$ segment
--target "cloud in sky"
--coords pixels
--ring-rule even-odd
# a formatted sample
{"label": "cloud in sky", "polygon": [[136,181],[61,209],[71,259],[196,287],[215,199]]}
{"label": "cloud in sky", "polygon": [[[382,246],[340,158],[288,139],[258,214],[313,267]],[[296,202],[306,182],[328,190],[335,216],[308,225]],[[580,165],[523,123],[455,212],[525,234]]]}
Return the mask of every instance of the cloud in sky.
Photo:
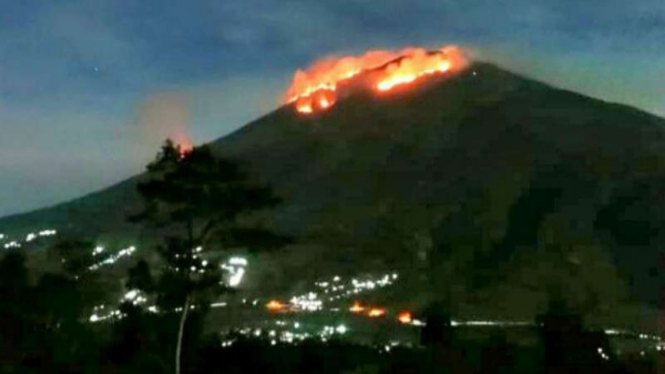
{"label": "cloud in sky", "polygon": [[[187,114],[188,128],[196,142],[205,142],[225,134],[276,106],[280,91],[287,87],[293,71],[324,55],[358,53],[370,48],[397,48],[409,45],[439,46],[450,42],[476,48],[483,58],[500,62],[504,66],[554,84],[610,100],[625,102],[665,116],[665,69],[665,3],[661,0],[622,1],[522,0],[507,1],[455,0],[385,0],[381,2],[362,0],[341,0],[149,1],[77,0],[65,1],[31,0],[4,2],[0,9],[0,215],[36,208],[103,187],[140,171],[154,153],[152,140],[140,145],[131,129],[137,122],[137,112],[156,97],[179,97]],[[65,166],[55,172],[52,163],[56,161]]]}

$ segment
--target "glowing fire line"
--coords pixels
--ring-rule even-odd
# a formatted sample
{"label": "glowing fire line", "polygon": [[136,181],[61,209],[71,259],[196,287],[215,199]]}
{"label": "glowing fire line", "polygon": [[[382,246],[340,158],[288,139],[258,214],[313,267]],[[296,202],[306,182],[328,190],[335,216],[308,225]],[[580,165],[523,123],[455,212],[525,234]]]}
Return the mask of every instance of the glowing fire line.
{"label": "glowing fire line", "polygon": [[425,76],[432,75],[438,73],[445,73],[449,71],[451,67],[450,61],[443,61],[438,68],[425,70],[417,74],[413,74],[397,75],[390,77],[382,81],[377,85],[377,89],[381,91],[386,91],[390,90],[394,87],[400,85],[407,84],[415,81]]}
{"label": "glowing fire line", "polygon": [[446,73],[463,68],[467,64],[466,59],[457,47],[451,46],[432,52],[422,48],[406,48],[398,52],[390,51],[370,51],[360,56],[350,56],[336,59],[329,58],[318,61],[305,71],[299,70],[295,73],[292,84],[285,96],[285,103],[294,105],[295,109],[302,114],[309,114],[330,109],[336,102],[340,87],[353,78],[364,72],[371,72],[372,78],[369,83],[374,89],[380,92],[390,91],[395,87],[414,83],[424,77]]}

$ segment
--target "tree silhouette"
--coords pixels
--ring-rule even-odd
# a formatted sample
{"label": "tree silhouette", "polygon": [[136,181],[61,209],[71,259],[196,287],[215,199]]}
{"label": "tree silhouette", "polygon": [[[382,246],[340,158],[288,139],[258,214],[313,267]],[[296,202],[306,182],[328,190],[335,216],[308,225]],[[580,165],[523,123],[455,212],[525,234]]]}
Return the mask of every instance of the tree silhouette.
{"label": "tree silhouette", "polygon": [[[57,241],[49,250],[48,256],[60,263],[60,272],[53,274],[45,274],[44,277],[53,277],[56,284],[68,284],[74,287],[80,301],[80,309],[79,313],[89,315],[95,305],[102,303],[106,300],[107,295],[118,289],[116,282],[112,279],[102,277],[99,272],[93,270],[93,265],[100,260],[93,255],[93,250],[95,246],[94,242],[90,240],[65,236]],[[43,286],[50,287],[46,282]]]}
{"label": "tree silhouette", "polygon": [[[148,172],[147,179],[138,184],[138,190],[144,201],[144,211],[131,219],[136,221],[159,227],[166,235],[157,249],[166,267],[156,285],[159,308],[180,311],[175,357],[175,373],[179,374],[181,370],[181,356],[183,335],[189,311],[192,307],[209,305],[210,298],[223,290],[219,268],[210,264],[202,258],[204,252],[215,246],[232,244],[237,246],[246,244],[257,245],[253,240],[260,237],[262,243],[278,237],[262,229],[238,226],[238,219],[243,215],[275,206],[279,201],[270,188],[252,184],[235,163],[215,156],[208,146],[197,147],[186,153],[168,139],[155,159],[147,168]],[[144,270],[136,270],[136,277]]]}
{"label": "tree silhouette", "polygon": [[508,373],[514,371],[514,348],[509,342],[505,331],[498,331],[493,333],[485,344],[481,354],[481,372],[486,373]]}
{"label": "tree silhouette", "polygon": [[604,363],[611,358],[611,351],[607,335],[602,331],[590,331],[585,328],[581,314],[569,306],[557,291],[551,294],[547,311],[537,317],[537,323],[545,352],[545,365],[553,372],[568,372],[582,368],[595,368],[599,370],[604,369]]}
{"label": "tree silhouette", "polygon": [[142,258],[137,264],[128,270],[128,278],[124,286],[128,289],[137,289],[143,291],[147,293],[153,292],[155,288],[155,282],[149,266],[147,262]]}
{"label": "tree silhouette", "polygon": [[61,266],[63,273],[74,278],[90,274],[90,267],[96,262],[92,254],[92,250],[95,244],[91,241],[67,237],[59,240],[50,248],[49,255],[52,258],[60,261]]}
{"label": "tree silhouette", "polygon": [[428,305],[423,312],[426,321],[426,325],[421,332],[421,344],[426,347],[437,347],[450,348],[453,341],[453,332],[451,316],[447,312],[448,308],[446,308],[445,303],[440,301],[435,301]]}
{"label": "tree silhouette", "polygon": [[0,306],[0,353],[0,372],[10,372],[34,353],[35,345],[29,343],[32,324],[28,315],[31,310],[30,300],[31,292],[28,281],[28,273],[25,255],[18,252],[10,252],[0,258]]}

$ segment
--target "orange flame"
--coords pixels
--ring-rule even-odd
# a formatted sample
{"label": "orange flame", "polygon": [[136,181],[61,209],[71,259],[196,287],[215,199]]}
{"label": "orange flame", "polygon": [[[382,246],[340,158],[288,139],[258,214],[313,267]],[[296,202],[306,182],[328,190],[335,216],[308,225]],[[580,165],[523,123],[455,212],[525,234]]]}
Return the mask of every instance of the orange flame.
{"label": "orange flame", "polygon": [[304,114],[310,114],[331,108],[337,100],[339,88],[356,76],[362,73],[371,71],[376,74],[376,81],[372,83],[377,91],[388,91],[398,86],[412,83],[426,76],[446,73],[462,69],[467,63],[466,58],[458,47],[448,46],[432,52],[422,48],[406,48],[399,51],[371,51],[359,56],[351,56],[340,58],[326,58],[318,61],[305,71],[301,70],[296,71],[291,85],[287,91],[284,99],[286,103],[294,103],[297,111]]}
{"label": "orange flame", "polygon": [[154,140],[158,140],[162,143],[166,139],[170,139],[174,144],[180,148],[180,153],[184,156],[192,150],[193,144],[188,134],[187,129],[188,119],[186,101],[184,97],[178,94],[166,93],[152,95],[147,98],[140,111],[139,121],[141,125],[141,129],[146,141],[150,142]]}
{"label": "orange flame", "polygon": [[349,310],[353,313],[362,313],[365,309],[365,307],[361,306],[361,304],[359,302],[355,302]]}
{"label": "orange flame", "polygon": [[368,316],[374,318],[381,317],[385,315],[386,313],[385,309],[379,308],[373,308],[368,312]]}
{"label": "orange flame", "polygon": [[451,62],[447,58],[440,54],[429,56],[419,52],[410,58],[399,61],[389,65],[386,69],[388,72],[387,77],[380,81],[376,86],[379,91],[387,91],[398,85],[407,84],[412,82],[422,77],[439,73],[444,73],[450,70],[451,66]]}
{"label": "orange flame", "polygon": [[413,318],[411,313],[407,311],[403,311],[405,312],[401,312],[398,316],[398,321],[403,324],[408,324],[412,322]]}
{"label": "orange flame", "polygon": [[334,105],[336,98],[335,92],[332,90],[325,89],[321,89],[303,97],[296,100],[296,108],[298,112],[308,114],[312,113],[316,110],[325,110]]}
{"label": "orange flame", "polygon": [[281,302],[278,300],[272,300],[266,304],[266,308],[270,311],[279,311],[283,310],[286,306]]}
{"label": "orange flame", "polygon": [[193,145],[189,139],[185,137],[175,141],[177,149],[180,155],[181,160],[191,153],[193,149]]}

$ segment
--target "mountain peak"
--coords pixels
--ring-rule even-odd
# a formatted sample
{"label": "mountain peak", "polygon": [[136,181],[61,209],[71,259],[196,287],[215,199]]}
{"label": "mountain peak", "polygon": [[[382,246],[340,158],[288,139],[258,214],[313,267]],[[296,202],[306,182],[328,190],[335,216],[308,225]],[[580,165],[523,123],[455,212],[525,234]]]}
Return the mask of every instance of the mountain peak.
{"label": "mountain peak", "polygon": [[[432,76],[416,85],[405,85],[381,95],[366,85],[339,97],[334,106],[310,115],[299,113],[291,102],[210,144],[218,154],[240,161],[251,174],[275,187],[286,202],[270,216],[269,224],[277,230],[299,237],[303,257],[311,251],[326,268],[355,267],[403,268],[407,273],[422,251],[475,276],[486,276],[487,261],[493,261],[489,287],[497,278],[517,290],[524,286],[510,276],[529,269],[540,255],[549,254],[540,244],[559,238],[583,238],[589,249],[573,255],[577,258],[597,258],[608,263],[602,269],[633,277],[632,292],[644,301],[655,301],[654,281],[645,277],[665,242],[665,217],[657,207],[662,206],[660,190],[665,180],[665,120],[622,105],[608,103],[531,80],[484,62],[473,62],[460,72]],[[91,234],[139,237],[139,230],[126,222],[126,217],[139,206],[134,179],[60,206],[0,220],[0,233],[47,227]],[[641,258],[634,260],[627,257],[639,246]],[[572,281],[594,286],[593,279],[576,279]]]}
{"label": "mountain peak", "polygon": [[436,76],[454,74],[464,69],[468,64],[468,59],[457,46],[448,46],[437,50],[427,50],[423,48],[405,48],[399,51],[369,51],[360,56],[330,57],[314,62],[308,69],[296,71],[291,85],[285,95],[285,101],[293,105],[297,112],[303,115],[311,115],[318,112],[325,112],[334,106],[339,99],[358,89],[372,90],[378,94],[391,92],[404,87],[417,85]]}

